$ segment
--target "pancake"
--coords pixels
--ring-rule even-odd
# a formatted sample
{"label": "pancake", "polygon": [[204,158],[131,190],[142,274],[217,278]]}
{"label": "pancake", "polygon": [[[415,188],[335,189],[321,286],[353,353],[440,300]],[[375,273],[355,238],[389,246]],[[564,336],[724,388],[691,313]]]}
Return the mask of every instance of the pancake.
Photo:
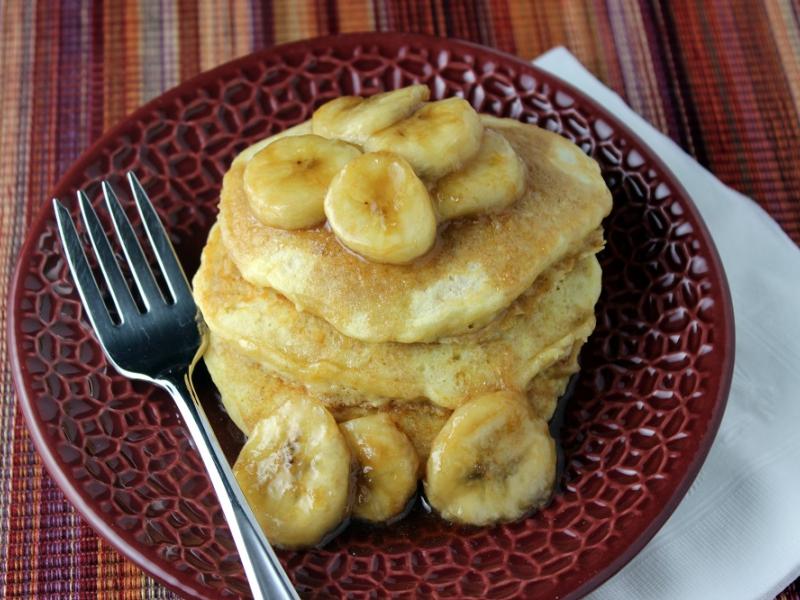
{"label": "pancake", "polygon": [[[434,405],[426,401],[409,402],[383,397],[367,396],[343,388],[334,393],[317,393],[310,391],[301,384],[285,380],[269,368],[238,353],[236,347],[212,333],[209,340],[209,347],[204,357],[208,369],[220,393],[223,404],[231,419],[248,436],[257,423],[288,400],[303,396],[312,396],[324,403],[338,422],[378,413],[387,413],[413,443],[424,466],[433,439],[447,420],[451,411]],[[549,419],[555,407],[557,399],[564,391],[570,376],[578,370],[577,357],[581,345],[577,342],[567,355],[534,378],[528,390],[528,397],[537,413],[545,419]]]}
{"label": "pancake", "polygon": [[432,251],[408,265],[388,265],[367,261],[344,248],[327,227],[289,231],[265,226],[252,214],[243,186],[244,158],[235,161],[224,177],[219,219],[225,246],[244,279],[258,288],[274,288],[302,310],[322,318],[346,336],[368,342],[427,342],[467,332],[490,321],[532,285],[539,275],[582,247],[611,209],[611,196],[601,176],[599,166],[570,141],[538,127],[522,124],[516,121],[482,116],[485,124],[504,135],[527,165],[527,190],[521,198],[501,213],[453,220],[440,227],[439,238]]}
{"label": "pancake", "polygon": [[309,313],[298,311],[290,301],[272,289],[255,287],[244,280],[224,251],[219,229],[215,227],[211,232],[201,260],[201,265],[193,281],[195,298],[210,329],[220,337],[235,345],[238,352],[266,365],[290,380],[300,381],[316,391],[334,391],[341,386],[357,390],[362,394],[389,397],[411,402],[425,399],[444,408],[455,408],[472,395],[498,389],[525,390],[534,376],[568,354],[576,342],[583,343],[595,326],[594,306],[600,292],[600,268],[594,255],[595,246],[585,249],[590,255],[573,257],[550,269],[498,319],[483,330],[434,343],[369,343],[347,337],[323,320]]}

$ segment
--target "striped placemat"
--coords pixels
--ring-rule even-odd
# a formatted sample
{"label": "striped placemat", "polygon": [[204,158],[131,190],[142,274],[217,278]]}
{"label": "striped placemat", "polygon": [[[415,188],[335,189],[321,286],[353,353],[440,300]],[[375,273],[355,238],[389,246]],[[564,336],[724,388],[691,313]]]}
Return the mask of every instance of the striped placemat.
{"label": "striped placemat", "polygon": [[[41,466],[30,441],[12,389],[5,336],[6,292],[13,265],[32,215],[73,160],[105,130],[141,104],[196,73],[265,46],[326,33],[372,30],[417,31],[473,40],[529,59],[557,44],[566,46],[599,78],[626,98],[633,108],[676,141],[726,183],[758,201],[796,242],[800,242],[800,8],[798,0],[751,1],[657,0],[571,0],[528,2],[509,0],[406,2],[382,0],[219,1],[145,0],[140,2],[71,0],[61,2],[10,0],[0,3],[0,177],[0,515],[0,596],[10,598],[174,598],[105,544],[79,518]],[[781,594],[784,600],[800,600],[798,582]]]}

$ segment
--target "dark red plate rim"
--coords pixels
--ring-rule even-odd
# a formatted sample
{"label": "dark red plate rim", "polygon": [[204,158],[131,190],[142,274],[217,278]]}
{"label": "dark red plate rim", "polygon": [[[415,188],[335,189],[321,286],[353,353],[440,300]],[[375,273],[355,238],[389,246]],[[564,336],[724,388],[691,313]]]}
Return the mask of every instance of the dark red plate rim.
{"label": "dark red plate rim", "polygon": [[[491,55],[502,63],[514,63],[516,68],[565,91],[615,127],[651,165],[655,165],[675,196],[681,198],[690,218],[698,229],[697,235],[707,247],[707,258],[711,263],[711,271],[718,275],[714,282],[718,287],[720,303],[715,308],[722,311],[722,328],[715,333],[720,352],[720,385],[714,392],[713,406],[706,430],[678,485],[672,491],[659,513],[636,538],[632,539],[625,550],[607,561],[603,567],[587,574],[580,585],[566,591],[566,597],[573,598],[586,594],[609,578],[636,555],[661,527],[671,514],[694,480],[713,442],[725,408],[733,372],[734,324],[731,298],[723,267],[711,237],[690,196],[665,164],[628,126],[617,120],[615,116],[578,89],[549,73],[514,56],[465,41],[451,40],[416,34],[371,32],[327,36],[285,44],[260,51],[237,59],[205,72],[173,88],[135,111],[93,143],[61,178],[55,188],[53,197],[63,197],[75,191],[68,188],[67,183],[82,173],[93,155],[110,140],[119,135],[131,121],[137,121],[184,95],[190,95],[194,89],[218,80],[221,76],[253,61],[277,54],[333,47],[342,42],[365,44],[384,42],[389,38],[437,49],[465,49],[477,55]],[[34,410],[22,370],[18,345],[20,303],[27,261],[34,249],[38,238],[29,234],[21,250],[10,289],[8,331],[10,364],[18,397],[34,443],[48,471],[70,501],[94,529],[120,552],[169,588],[180,594],[195,593],[193,586],[188,587],[180,580],[140,553],[110,527],[99,512],[83,496],[60,466],[60,461],[46,441],[44,432]],[[31,231],[39,231],[52,214],[49,202],[45,202],[32,223]]]}

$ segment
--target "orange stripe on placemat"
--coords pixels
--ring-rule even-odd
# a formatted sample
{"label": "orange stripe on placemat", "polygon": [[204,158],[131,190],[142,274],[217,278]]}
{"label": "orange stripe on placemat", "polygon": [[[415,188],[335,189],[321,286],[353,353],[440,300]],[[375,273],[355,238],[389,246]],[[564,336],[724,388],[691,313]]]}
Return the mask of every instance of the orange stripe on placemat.
{"label": "orange stripe on placemat", "polygon": [[534,35],[535,28],[533,12],[533,3],[524,2],[520,2],[516,0],[509,0],[508,6],[511,19],[512,30],[517,54],[523,59],[530,60],[536,57],[539,44]]}
{"label": "orange stripe on placemat", "polygon": [[200,0],[198,15],[198,30],[200,66],[200,72],[213,68],[226,57],[232,56],[232,52],[228,47],[228,40],[225,35],[225,29],[221,27],[221,18],[220,13],[222,9],[221,4],[212,0]]}
{"label": "orange stripe on placemat", "polygon": [[142,571],[131,562],[122,558],[120,573],[122,588],[125,592],[122,597],[122,600],[137,600],[142,597],[142,593],[143,581],[145,577]]}
{"label": "orange stripe on placemat", "polygon": [[234,57],[238,57],[250,53],[255,49],[253,28],[254,26],[254,14],[253,9],[250,3],[242,2],[233,2],[231,5],[231,29],[233,52]]}
{"label": "orange stripe on placemat", "polygon": [[273,2],[273,18],[275,34],[275,43],[287,42],[314,36],[317,32],[317,23],[314,14],[314,9],[309,0],[299,0],[294,3]]}
{"label": "orange stripe on placemat", "polygon": [[507,0],[490,0],[490,4],[487,8],[487,16],[492,28],[495,44],[498,49],[510,53],[516,53],[516,48],[512,26],[512,23]]}
{"label": "orange stripe on placemat", "polygon": [[97,569],[96,573],[97,585],[97,600],[134,600],[142,598],[143,574],[133,563],[125,559],[115,550],[98,538],[96,547],[97,559]]}
{"label": "orange stripe on placemat", "polygon": [[201,59],[200,64],[202,70],[208,70],[220,64],[252,51],[253,47],[252,14],[249,7],[241,3],[227,4],[208,0],[200,3],[199,20],[199,31]]}
{"label": "orange stripe on placemat", "polygon": [[185,80],[200,72],[200,59],[198,23],[198,10],[197,3],[193,0],[179,0],[178,7],[178,52],[180,69],[179,74],[180,80]]}
{"label": "orange stripe on placemat", "polygon": [[124,45],[124,35],[122,31],[122,22],[119,16],[119,11],[114,8],[120,5],[110,0],[104,0],[103,5],[103,75],[101,79],[104,85],[103,94],[103,129],[107,128],[110,124],[117,121],[125,112],[119,108],[124,104],[124,83],[123,72],[115,67],[121,62],[119,57],[122,53],[121,49]]}
{"label": "orange stripe on placemat", "polygon": [[373,7],[371,0],[355,0],[348,2],[340,2],[336,3],[338,14],[338,18],[339,28],[341,32],[354,32],[371,30],[375,28],[375,17]]}
{"label": "orange stripe on placemat", "polygon": [[595,47],[596,40],[591,27],[591,20],[585,3],[575,2],[568,2],[563,5],[564,18],[563,23],[567,45],[575,56],[591,71],[597,72],[596,68],[592,68],[600,56]]}
{"label": "orange stripe on placemat", "polygon": [[538,43],[534,50],[534,58],[540,54],[555,46],[564,45],[567,43],[565,19],[565,13],[562,7],[554,3],[545,3],[534,3],[534,23],[537,28],[537,39]]}
{"label": "orange stripe on placemat", "polygon": [[104,63],[103,77],[104,83],[104,128],[109,128],[135,109],[142,103],[141,59],[139,53],[139,17],[138,10],[128,10],[124,4],[110,0],[106,0],[103,5],[104,39],[103,53]]}

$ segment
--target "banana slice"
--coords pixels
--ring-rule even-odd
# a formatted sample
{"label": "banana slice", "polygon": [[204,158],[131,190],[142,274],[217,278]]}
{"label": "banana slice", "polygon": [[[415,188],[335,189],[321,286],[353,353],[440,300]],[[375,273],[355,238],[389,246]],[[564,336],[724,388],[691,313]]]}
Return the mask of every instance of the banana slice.
{"label": "banana slice", "polygon": [[429,502],[446,519],[463,524],[484,525],[518,519],[531,509],[540,506],[548,499],[554,484],[556,465],[555,447],[545,421],[535,415],[523,396],[516,393],[504,391],[476,397],[455,410],[434,441],[426,467],[425,491]]}
{"label": "banana slice", "polygon": [[304,397],[287,401],[268,417],[258,422],[234,465],[233,471],[253,512],[271,543],[282,548],[297,548],[313,546],[323,541],[328,534],[332,534],[349,514],[352,506],[354,462],[347,444],[331,414],[320,403]]}
{"label": "banana slice", "polygon": [[257,153],[270,144],[282,138],[312,133],[311,121],[308,120],[269,137],[263,139],[249,146],[239,153],[234,160],[234,164],[249,162]]}
{"label": "banana slice", "polygon": [[345,96],[329,101],[314,112],[312,119],[312,127],[315,134],[330,138],[337,138],[357,144],[363,144],[369,136],[396,123],[411,114],[430,97],[430,89],[424,85],[412,85],[398,90],[382,93],[366,98],[354,96]]}
{"label": "banana slice", "polygon": [[467,101],[459,98],[450,98],[445,100],[428,103],[407,118],[371,136],[363,145],[366,151],[392,151],[404,157],[411,165],[420,177],[427,180],[434,180],[458,169],[479,152],[483,131],[483,126],[478,114]]}
{"label": "banana slice", "polygon": [[245,167],[243,178],[244,188],[251,208],[258,219],[267,225],[284,229],[297,229],[311,227],[325,220],[323,205],[325,195],[332,179],[349,161],[360,155],[360,151],[352,145],[336,140],[331,140],[311,134],[279,138],[255,154]]}
{"label": "banana slice", "polygon": [[419,458],[409,438],[399,430],[387,414],[376,414],[348,421],[340,424],[342,432],[359,464],[356,486],[356,497],[353,515],[366,521],[378,523],[385,522],[402,514],[417,487],[417,474],[419,466]]}
{"label": "banana slice", "polygon": [[428,191],[406,160],[389,152],[365,153],[350,161],[332,181],[324,201],[324,212],[333,231],[344,245],[361,255],[376,262],[396,264],[406,263],[428,251],[434,243],[436,232],[436,218]]}
{"label": "banana slice", "polygon": [[461,169],[445,176],[437,182],[434,195],[438,215],[444,220],[477,213],[499,211],[515,202],[525,190],[526,178],[525,166],[505,137],[493,130],[486,129],[481,146],[476,156]]}

